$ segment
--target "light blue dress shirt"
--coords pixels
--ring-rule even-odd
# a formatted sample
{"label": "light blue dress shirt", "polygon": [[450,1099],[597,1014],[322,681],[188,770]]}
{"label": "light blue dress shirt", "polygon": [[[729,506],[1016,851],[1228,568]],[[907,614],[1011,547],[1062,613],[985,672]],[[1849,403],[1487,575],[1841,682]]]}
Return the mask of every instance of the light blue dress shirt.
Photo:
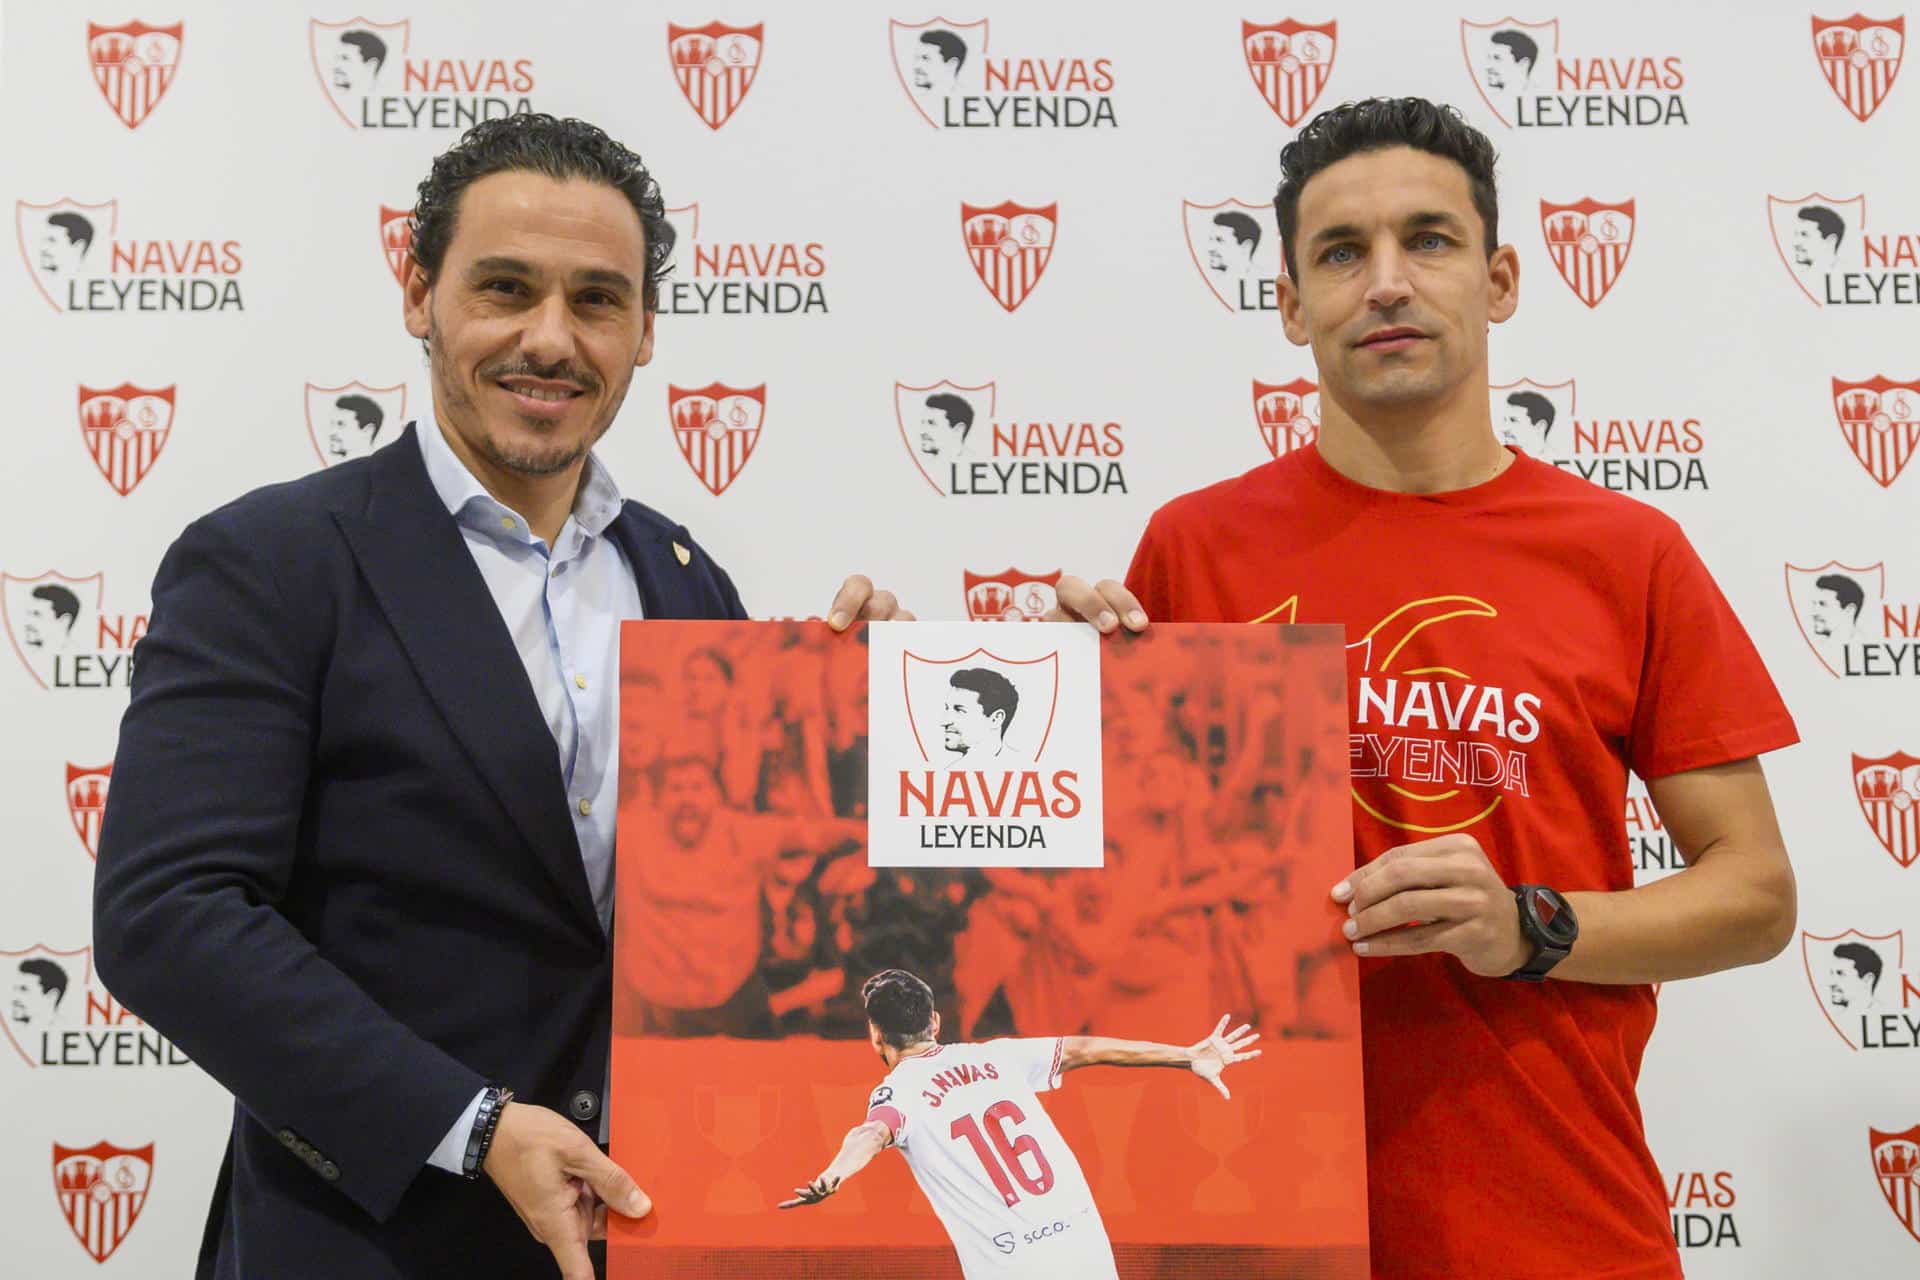
{"label": "light blue dress shirt", "polygon": [[[605,532],[621,511],[623,499],[607,468],[591,453],[585,463],[573,508],[551,547],[531,532],[520,515],[491,497],[455,454],[429,411],[418,421],[417,432],[430,481],[455,522],[508,629],[555,744],[590,890],[604,931],[611,928],[618,773],[618,657],[620,622],[643,617],[638,584],[623,552]],[[428,1160],[437,1167],[459,1173],[480,1099],[478,1094]],[[606,1140],[606,1107],[602,1105],[601,1140]]]}

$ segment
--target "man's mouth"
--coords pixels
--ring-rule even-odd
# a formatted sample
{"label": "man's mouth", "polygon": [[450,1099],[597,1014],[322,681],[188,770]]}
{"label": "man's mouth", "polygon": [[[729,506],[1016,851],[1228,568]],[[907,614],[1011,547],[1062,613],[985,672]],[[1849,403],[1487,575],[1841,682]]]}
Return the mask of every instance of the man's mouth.
{"label": "man's mouth", "polygon": [[586,393],[579,385],[569,382],[516,375],[496,379],[495,384],[513,398],[520,412],[533,417],[558,418],[566,412],[572,402]]}
{"label": "man's mouth", "polygon": [[1403,351],[1418,342],[1426,340],[1426,336],[1418,330],[1407,326],[1396,326],[1372,331],[1355,344],[1358,348],[1379,352]]}

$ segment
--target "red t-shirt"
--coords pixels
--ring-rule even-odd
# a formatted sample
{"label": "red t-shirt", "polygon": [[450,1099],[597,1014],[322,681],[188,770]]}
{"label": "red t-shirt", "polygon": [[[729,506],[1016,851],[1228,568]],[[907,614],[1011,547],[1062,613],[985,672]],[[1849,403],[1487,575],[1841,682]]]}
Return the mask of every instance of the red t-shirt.
{"label": "red t-shirt", "polygon": [[[1356,866],[1390,847],[1453,831],[1472,834],[1508,883],[1540,883],[1564,891],[1632,888],[1623,812],[1628,769],[1647,779],[1756,755],[1797,741],[1796,731],[1750,640],[1673,519],[1522,454],[1491,482],[1455,492],[1417,496],[1369,489],[1344,478],[1310,447],[1173,501],[1152,517],[1126,579],[1152,618],[1181,622],[1261,621],[1346,624]],[[1650,987],[1511,982],[1474,976],[1449,955],[1361,961],[1370,1212],[1375,1276],[1397,1280],[1580,1275],[1591,1280],[1663,1280],[1681,1275],[1661,1178],[1647,1146],[1634,1086],[1656,1011]]]}

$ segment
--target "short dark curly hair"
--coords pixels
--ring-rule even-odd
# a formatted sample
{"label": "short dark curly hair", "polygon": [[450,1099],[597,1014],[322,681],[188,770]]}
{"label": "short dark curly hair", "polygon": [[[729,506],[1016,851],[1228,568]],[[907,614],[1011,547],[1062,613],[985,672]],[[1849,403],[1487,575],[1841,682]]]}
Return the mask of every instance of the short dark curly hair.
{"label": "short dark curly hair", "polygon": [[1295,250],[1299,200],[1304,187],[1312,177],[1351,155],[1403,145],[1454,161],[1467,172],[1473,204],[1483,223],[1486,253],[1491,256],[1497,244],[1496,152],[1487,136],[1467,123],[1455,108],[1415,97],[1369,99],[1347,103],[1317,114],[1280,153],[1281,179],[1274,202],[1287,273],[1298,278]]}
{"label": "short dark curly hair", "polygon": [[929,1038],[935,1009],[933,991],[922,979],[905,970],[887,969],[874,974],[862,985],[861,994],[867,1018],[880,1032],[884,1041],[895,1048],[902,1049]]}
{"label": "short dark curly hair", "polygon": [[647,263],[642,293],[645,310],[656,311],[659,285],[669,270],[676,232],[667,220],[660,188],[638,155],[589,122],[542,113],[521,113],[477,123],[434,160],[428,176],[420,182],[411,222],[410,254],[432,280],[436,278],[454,234],[461,194],[478,179],[505,171],[532,171],[560,180],[579,178],[611,186],[623,193],[638,214],[644,234]]}

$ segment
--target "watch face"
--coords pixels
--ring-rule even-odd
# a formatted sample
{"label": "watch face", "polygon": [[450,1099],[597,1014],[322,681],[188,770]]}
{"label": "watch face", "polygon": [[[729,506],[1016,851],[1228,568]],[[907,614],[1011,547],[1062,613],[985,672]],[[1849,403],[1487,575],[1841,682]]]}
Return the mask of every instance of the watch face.
{"label": "watch face", "polygon": [[1531,911],[1543,934],[1556,946],[1569,946],[1577,937],[1577,921],[1570,907],[1558,893],[1549,889],[1536,887],[1527,894]]}

